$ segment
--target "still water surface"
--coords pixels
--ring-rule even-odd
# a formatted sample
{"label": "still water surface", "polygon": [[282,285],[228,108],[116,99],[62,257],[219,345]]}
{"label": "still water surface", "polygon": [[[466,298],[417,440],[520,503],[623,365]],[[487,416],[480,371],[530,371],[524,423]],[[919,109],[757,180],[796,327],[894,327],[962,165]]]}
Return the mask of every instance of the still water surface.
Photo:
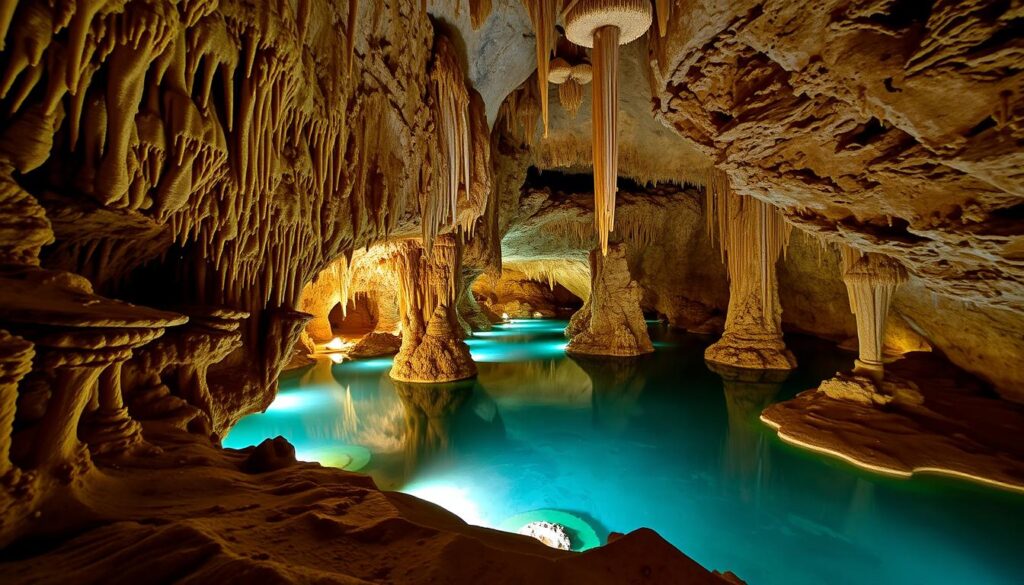
{"label": "still water surface", "polygon": [[569,525],[576,549],[603,543],[608,534],[648,526],[706,567],[732,571],[752,585],[773,584],[921,583],[1014,584],[1024,583],[1024,497],[942,478],[889,479],[782,444],[758,419],[759,412],[772,401],[783,400],[852,364],[852,357],[817,339],[794,337],[787,340],[802,365],[784,383],[742,382],[711,372],[701,357],[711,338],[679,334],[650,325],[657,352],[639,359],[575,359],[564,355],[563,321],[529,320],[501,326],[468,341],[480,372],[476,381],[428,385],[393,382],[388,376],[391,358],[359,360],[336,365],[327,361],[282,379],[280,394],[267,412],[243,418],[224,441],[226,447],[241,448],[281,434],[295,445],[299,458],[369,473],[382,488],[407,492],[442,505],[470,523],[514,531],[531,520],[548,519]]}

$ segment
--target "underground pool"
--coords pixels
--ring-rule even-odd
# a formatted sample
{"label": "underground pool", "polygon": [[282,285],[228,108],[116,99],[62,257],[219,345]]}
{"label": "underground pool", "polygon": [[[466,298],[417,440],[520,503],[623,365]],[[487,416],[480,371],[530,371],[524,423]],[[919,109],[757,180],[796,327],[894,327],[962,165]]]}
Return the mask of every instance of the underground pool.
{"label": "underground pool", "polygon": [[870,474],[842,462],[798,450],[780,441],[758,418],[765,405],[790,398],[851,364],[852,356],[825,342],[801,335],[786,338],[802,366],[785,380],[747,379],[734,372],[714,372],[705,365],[702,352],[713,339],[670,331],[655,323],[649,325],[656,352],[633,359],[577,358],[565,355],[564,321],[522,319],[477,334],[468,342],[480,373],[476,380],[444,384],[395,383],[388,376],[391,357],[333,363],[327,360],[282,377],[279,395],[266,412],[243,418],[224,440],[225,447],[242,448],[281,434],[295,446],[298,458],[370,474],[381,488],[409,493],[442,506],[470,523],[514,532],[536,519],[564,524],[577,551],[607,542],[609,534],[648,526],[706,567],[727,567],[750,584],[939,583],[1018,583],[1024,564],[1019,548],[1020,519],[1024,519],[1024,496],[944,478],[920,477],[904,480]]}

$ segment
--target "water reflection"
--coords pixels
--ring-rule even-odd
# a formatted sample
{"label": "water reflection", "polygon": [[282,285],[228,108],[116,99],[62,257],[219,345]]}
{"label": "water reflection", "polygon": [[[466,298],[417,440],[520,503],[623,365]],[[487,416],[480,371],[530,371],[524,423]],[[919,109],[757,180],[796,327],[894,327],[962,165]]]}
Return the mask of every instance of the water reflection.
{"label": "water reflection", "polygon": [[639,400],[644,390],[646,382],[643,365],[648,360],[648,356],[631,357],[619,357],[568,355],[569,359],[583,370],[591,381],[592,390],[593,420],[598,428],[616,434],[621,433],[628,428],[632,419],[640,413]]}
{"label": "water reflection", "polygon": [[404,443],[404,482],[414,480],[417,470],[450,463],[450,458],[458,456],[460,448],[477,441],[489,441],[500,440],[504,435],[504,429],[500,415],[492,400],[475,380],[441,384],[428,384],[393,381],[394,387],[403,407],[403,418],[405,426]]}
{"label": "water reflection", "polygon": [[735,489],[736,495],[742,503],[753,503],[758,496],[770,470],[770,455],[769,442],[771,438],[765,431],[759,419],[761,413],[778,395],[789,372],[777,370],[747,370],[707,361],[708,368],[720,375],[728,418],[728,432],[726,436],[722,469],[725,481],[724,485]]}

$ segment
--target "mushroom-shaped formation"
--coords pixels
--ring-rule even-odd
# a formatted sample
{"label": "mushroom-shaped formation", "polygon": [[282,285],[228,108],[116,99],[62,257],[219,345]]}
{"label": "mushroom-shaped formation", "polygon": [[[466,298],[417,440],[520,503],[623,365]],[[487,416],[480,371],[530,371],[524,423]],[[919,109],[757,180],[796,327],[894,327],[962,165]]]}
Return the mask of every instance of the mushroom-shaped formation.
{"label": "mushroom-shaped formation", "polygon": [[579,0],[566,15],[566,37],[575,44],[593,48],[592,56],[594,65],[593,76],[595,87],[593,94],[592,121],[595,186],[595,218],[603,255],[608,253],[608,233],[614,230],[614,211],[617,188],[618,126],[618,46],[633,41],[648,30],[652,21],[651,5],[647,0]]}
{"label": "mushroom-shaped formation", "polygon": [[583,96],[582,86],[590,83],[593,77],[593,70],[591,64],[587,62],[582,62],[575,65],[558,56],[550,62],[548,77],[549,81],[559,86],[559,100],[562,106],[574,119],[582,104]]}
{"label": "mushroom-shaped formation", "polygon": [[907,270],[897,260],[877,254],[867,254],[858,260],[845,272],[843,279],[847,287],[851,309],[856,318],[858,333],[859,353],[854,372],[864,374],[880,383],[883,376],[883,342],[886,319],[891,302],[897,288],[908,279]]}

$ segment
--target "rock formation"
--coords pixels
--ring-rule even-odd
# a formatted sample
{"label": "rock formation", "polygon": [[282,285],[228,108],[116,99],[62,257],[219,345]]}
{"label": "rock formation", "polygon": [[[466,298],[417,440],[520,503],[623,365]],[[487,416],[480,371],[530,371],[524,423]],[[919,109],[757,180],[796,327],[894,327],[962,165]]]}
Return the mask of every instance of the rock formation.
{"label": "rock formation", "polygon": [[[982,2],[880,3],[870,10],[864,2],[831,0],[809,11],[801,2],[704,2],[673,11],[663,36],[649,35],[655,115],[726,172],[735,192],[772,202],[799,229],[898,259],[912,273],[906,308],[921,311],[913,320],[956,364],[997,384],[1004,395],[1019,399],[1024,370],[1009,364],[1000,346],[1010,342],[1018,355],[1024,348],[1007,334],[1021,328],[1022,277],[1017,259],[1020,243],[1020,185],[1015,170],[1020,153],[1015,141],[1021,116],[1020,73],[1015,66],[1012,6]],[[925,307],[932,296],[956,312],[958,335],[949,335]],[[951,111],[947,95],[962,87],[969,97]],[[1002,340],[996,345],[974,336],[981,326]],[[964,352],[968,334],[976,351]]]}
{"label": "rock formation", "polygon": [[638,284],[631,278],[623,244],[613,244],[608,247],[607,254],[596,248],[590,253],[591,279],[591,294],[584,307],[574,315],[565,333],[570,340],[565,350],[571,354],[620,356],[634,356],[652,352],[653,348],[640,306],[640,292]]}
{"label": "rock formation", "polygon": [[400,310],[402,318],[402,344],[390,373],[392,379],[410,382],[441,382],[459,380],[475,376],[476,370],[467,346],[462,339],[462,329],[457,319],[456,308],[458,297],[458,275],[461,264],[461,243],[454,235],[439,236],[432,247],[432,257],[427,261],[424,249],[413,241],[398,245],[390,261],[399,278]]}
{"label": "rock formation", "polygon": [[707,216],[710,236],[717,237],[730,282],[730,297],[723,337],[705,351],[707,361],[739,368],[774,370],[787,370],[796,367],[795,357],[786,348],[782,340],[780,308],[775,265],[788,243],[791,227],[782,220],[771,206],[759,200],[738,196],[729,189],[727,181],[720,173],[708,179]]}

